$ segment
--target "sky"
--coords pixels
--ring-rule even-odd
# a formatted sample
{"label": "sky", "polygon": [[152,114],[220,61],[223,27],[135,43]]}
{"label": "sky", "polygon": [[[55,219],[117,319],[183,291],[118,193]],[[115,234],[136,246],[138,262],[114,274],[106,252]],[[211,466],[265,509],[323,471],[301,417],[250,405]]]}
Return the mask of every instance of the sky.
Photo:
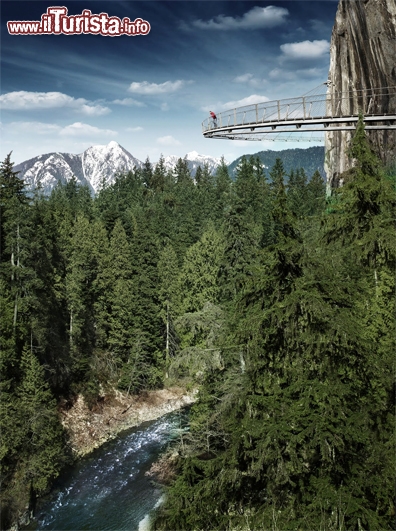
{"label": "sky", "polygon": [[[309,147],[313,144],[268,141],[254,142],[203,138],[201,125],[211,109],[215,112],[247,104],[300,96],[326,82],[329,68],[329,46],[338,0],[242,1],[155,1],[52,1],[1,0],[1,161],[12,150],[12,161],[17,164],[36,156],[52,152],[81,153],[92,145],[103,145],[115,140],[139,160],[158,161],[160,154],[182,156],[192,151],[214,157],[223,156],[230,162],[242,155],[268,149],[280,150],[295,147]],[[145,31],[150,27],[148,34],[111,36],[91,33],[99,26],[90,25],[86,34],[10,35],[6,23],[10,21],[40,21],[49,7],[67,7],[67,17],[91,12],[92,16],[104,13],[110,17],[127,18]],[[103,23],[103,31],[113,31],[115,22],[110,21],[108,26]]]}

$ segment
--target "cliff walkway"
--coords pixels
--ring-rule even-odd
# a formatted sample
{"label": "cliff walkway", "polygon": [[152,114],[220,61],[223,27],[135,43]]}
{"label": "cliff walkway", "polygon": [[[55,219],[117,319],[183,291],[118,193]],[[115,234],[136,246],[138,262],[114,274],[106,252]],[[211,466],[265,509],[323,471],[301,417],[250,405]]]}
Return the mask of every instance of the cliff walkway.
{"label": "cliff walkway", "polygon": [[396,130],[396,86],[352,91],[348,92],[334,92],[322,85],[306,95],[299,97],[265,102],[232,109],[217,113],[217,122],[208,117],[202,124],[203,135],[207,138],[239,140],[318,140],[321,132],[354,130],[360,113],[364,116],[366,130]]}

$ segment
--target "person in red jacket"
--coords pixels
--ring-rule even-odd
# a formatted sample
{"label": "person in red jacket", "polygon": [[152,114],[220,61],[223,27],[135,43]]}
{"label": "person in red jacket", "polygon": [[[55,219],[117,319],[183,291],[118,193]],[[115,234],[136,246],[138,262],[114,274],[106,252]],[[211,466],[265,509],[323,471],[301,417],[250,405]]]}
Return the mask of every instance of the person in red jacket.
{"label": "person in red jacket", "polygon": [[217,118],[216,114],[212,111],[210,111],[210,115],[213,121],[214,128],[215,127],[217,127]]}

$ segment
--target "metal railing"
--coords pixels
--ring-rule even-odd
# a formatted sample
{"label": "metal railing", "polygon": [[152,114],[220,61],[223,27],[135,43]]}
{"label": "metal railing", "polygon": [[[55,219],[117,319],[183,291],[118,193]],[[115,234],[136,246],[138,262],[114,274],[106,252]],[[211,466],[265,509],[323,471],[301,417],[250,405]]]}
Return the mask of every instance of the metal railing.
{"label": "metal railing", "polygon": [[309,95],[288,99],[269,101],[223,111],[217,114],[217,122],[208,117],[202,124],[202,131],[205,136],[223,138],[234,138],[228,135],[253,136],[259,132],[267,132],[318,131],[350,129],[354,127],[353,123],[357,121],[359,113],[364,114],[364,119],[372,124],[369,128],[383,129],[396,128],[396,86],[359,90],[341,93],[329,90],[326,94]]}

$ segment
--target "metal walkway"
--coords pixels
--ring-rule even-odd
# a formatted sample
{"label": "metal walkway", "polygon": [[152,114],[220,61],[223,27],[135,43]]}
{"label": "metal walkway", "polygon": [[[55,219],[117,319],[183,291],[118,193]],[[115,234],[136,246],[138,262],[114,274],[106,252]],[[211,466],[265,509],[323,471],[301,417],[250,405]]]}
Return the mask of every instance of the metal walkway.
{"label": "metal walkway", "polygon": [[[217,114],[217,123],[208,117],[202,124],[203,135],[207,138],[238,140],[256,140],[271,139],[272,135],[277,135],[277,140],[282,140],[282,135],[292,137],[299,133],[305,133],[322,132],[354,130],[360,113],[364,116],[366,130],[396,130],[396,86],[339,93],[328,90],[327,93],[307,95],[295,98],[271,101],[231,109]],[[321,91],[325,90],[322,84]]]}

